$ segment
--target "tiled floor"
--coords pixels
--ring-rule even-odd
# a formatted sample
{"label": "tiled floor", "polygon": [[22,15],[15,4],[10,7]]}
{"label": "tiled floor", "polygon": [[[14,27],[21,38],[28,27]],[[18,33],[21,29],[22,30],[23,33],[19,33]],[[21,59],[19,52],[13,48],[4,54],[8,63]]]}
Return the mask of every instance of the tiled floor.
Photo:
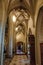
{"label": "tiled floor", "polygon": [[10,64],[8,65],[29,65],[29,60],[28,60],[26,55],[15,55],[12,60]]}

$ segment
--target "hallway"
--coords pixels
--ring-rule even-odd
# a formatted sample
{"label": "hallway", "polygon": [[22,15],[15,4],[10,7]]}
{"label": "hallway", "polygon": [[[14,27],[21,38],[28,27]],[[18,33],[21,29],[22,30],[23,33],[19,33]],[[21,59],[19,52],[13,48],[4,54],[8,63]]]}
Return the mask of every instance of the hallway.
{"label": "hallway", "polygon": [[43,65],[43,0],[0,0],[0,65]]}

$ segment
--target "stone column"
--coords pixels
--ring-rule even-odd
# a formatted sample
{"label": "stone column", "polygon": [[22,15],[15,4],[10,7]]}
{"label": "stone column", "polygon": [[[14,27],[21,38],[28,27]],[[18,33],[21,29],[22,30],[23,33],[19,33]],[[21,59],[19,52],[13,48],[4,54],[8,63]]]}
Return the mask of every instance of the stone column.
{"label": "stone column", "polygon": [[12,57],[13,55],[13,22],[10,22],[9,25],[9,56]]}
{"label": "stone column", "polygon": [[14,47],[14,52],[16,52],[16,36],[15,27],[14,29],[14,44],[13,49]]}
{"label": "stone column", "polygon": [[5,23],[3,21],[0,25],[0,65],[3,65],[4,55],[4,43],[5,31]]}
{"label": "stone column", "polygon": [[[1,44],[2,37],[2,33],[1,24],[0,26],[0,63],[1,63],[1,52],[2,48],[1,50],[2,46],[2,42]],[[1,65],[1,64],[0,64],[0,65]]]}
{"label": "stone column", "polygon": [[[5,11],[4,2],[2,2],[2,5],[0,1],[0,6],[2,7],[0,8],[0,13],[2,13],[0,14],[0,65],[3,65],[3,60],[5,59],[3,57],[4,57],[4,36],[5,36],[5,22],[6,22],[6,18],[8,17],[6,16],[6,11]],[[1,0],[2,1],[2,0]]]}

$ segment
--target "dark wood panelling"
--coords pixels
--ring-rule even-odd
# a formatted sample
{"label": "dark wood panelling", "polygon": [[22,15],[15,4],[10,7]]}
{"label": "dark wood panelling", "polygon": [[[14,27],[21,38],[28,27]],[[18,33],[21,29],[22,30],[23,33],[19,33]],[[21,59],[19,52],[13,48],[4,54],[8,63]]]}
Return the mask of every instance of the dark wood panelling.
{"label": "dark wood panelling", "polygon": [[35,39],[34,35],[29,35],[29,39],[30,49],[30,63],[31,65],[35,65]]}
{"label": "dark wood panelling", "polygon": [[43,43],[40,43],[40,47],[41,57],[41,65],[43,65]]}

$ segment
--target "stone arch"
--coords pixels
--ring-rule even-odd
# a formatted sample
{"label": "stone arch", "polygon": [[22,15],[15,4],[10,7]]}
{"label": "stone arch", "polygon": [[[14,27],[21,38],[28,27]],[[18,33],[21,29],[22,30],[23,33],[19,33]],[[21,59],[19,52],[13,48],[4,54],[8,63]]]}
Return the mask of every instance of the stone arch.
{"label": "stone arch", "polygon": [[35,62],[39,65],[41,65],[41,56],[40,47],[40,43],[42,43],[42,40],[41,39],[43,34],[40,33],[42,33],[41,30],[42,32],[41,28],[42,30],[43,28],[42,29],[43,26],[41,26],[43,21],[42,22],[43,18],[43,5],[39,10],[37,19],[36,26],[36,43],[35,47],[37,47],[36,52],[37,50],[36,54],[37,58],[36,59],[37,61]]}
{"label": "stone arch", "polygon": [[39,12],[40,8],[43,7],[43,2],[40,4],[39,5],[36,10],[35,21],[35,27],[36,25],[37,19]]}

